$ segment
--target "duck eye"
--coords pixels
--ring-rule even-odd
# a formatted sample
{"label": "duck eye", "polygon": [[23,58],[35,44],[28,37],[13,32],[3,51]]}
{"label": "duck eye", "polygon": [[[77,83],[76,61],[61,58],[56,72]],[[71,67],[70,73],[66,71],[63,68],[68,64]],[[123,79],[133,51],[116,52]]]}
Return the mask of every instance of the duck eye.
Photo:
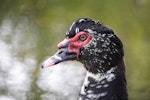
{"label": "duck eye", "polygon": [[87,36],[84,34],[82,34],[79,38],[79,40],[83,41],[87,39]]}

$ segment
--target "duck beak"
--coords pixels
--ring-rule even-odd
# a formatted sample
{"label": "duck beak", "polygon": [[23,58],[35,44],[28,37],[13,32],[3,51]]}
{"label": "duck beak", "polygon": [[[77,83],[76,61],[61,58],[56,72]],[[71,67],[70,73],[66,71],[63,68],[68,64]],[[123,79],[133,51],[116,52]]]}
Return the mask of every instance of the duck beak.
{"label": "duck beak", "polygon": [[71,42],[67,39],[65,39],[65,40],[61,42],[57,45],[58,49],[58,50],[54,55],[50,57],[46,60],[45,60],[41,66],[43,68],[52,66],[64,61],[70,60],[74,60],[78,57],[77,56],[78,49],[72,48],[71,50],[70,44],[71,46]]}
{"label": "duck beak", "polygon": [[[80,48],[88,43],[92,38],[92,36],[91,35],[86,33],[87,32],[80,32],[72,38],[67,38],[65,39],[57,45],[58,49],[58,51],[52,56],[42,63],[44,64],[40,65],[43,67],[41,68],[52,66],[61,62],[69,60],[73,60],[78,59],[79,53]],[[87,38],[83,41],[79,41],[79,37],[82,35],[85,35]]]}

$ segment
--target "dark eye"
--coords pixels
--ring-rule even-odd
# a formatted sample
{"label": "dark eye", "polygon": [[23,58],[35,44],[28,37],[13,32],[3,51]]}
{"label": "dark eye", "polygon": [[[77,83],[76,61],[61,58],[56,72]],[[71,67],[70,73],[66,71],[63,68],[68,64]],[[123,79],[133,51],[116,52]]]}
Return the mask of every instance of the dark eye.
{"label": "dark eye", "polygon": [[87,36],[84,34],[80,36],[79,39],[79,40],[83,41],[87,39]]}

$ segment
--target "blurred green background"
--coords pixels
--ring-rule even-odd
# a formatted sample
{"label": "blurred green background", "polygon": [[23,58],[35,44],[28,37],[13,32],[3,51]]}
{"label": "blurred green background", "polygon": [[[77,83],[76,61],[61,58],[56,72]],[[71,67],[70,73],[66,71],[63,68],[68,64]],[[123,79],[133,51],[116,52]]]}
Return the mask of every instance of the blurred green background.
{"label": "blurred green background", "polygon": [[[51,55],[57,50],[56,45],[59,42],[64,39],[66,30],[69,28],[73,21],[81,17],[86,17],[91,18],[95,20],[98,20],[103,23],[113,28],[120,38],[124,44],[125,54],[125,58],[127,74],[128,87],[129,99],[132,100],[150,100],[150,65],[150,30],[149,26],[150,20],[150,0],[71,0],[73,1],[67,0],[0,0],[0,39],[9,45],[13,44],[11,51],[14,55],[20,57],[18,58],[22,60],[28,57],[35,58],[36,62],[34,70],[31,71],[31,75],[33,79],[32,92],[28,97],[28,100],[37,100],[35,95],[38,95],[39,91],[35,84],[36,78],[39,72],[40,67],[39,66],[40,64],[46,56]],[[0,94],[5,94],[1,88],[0,89]]]}

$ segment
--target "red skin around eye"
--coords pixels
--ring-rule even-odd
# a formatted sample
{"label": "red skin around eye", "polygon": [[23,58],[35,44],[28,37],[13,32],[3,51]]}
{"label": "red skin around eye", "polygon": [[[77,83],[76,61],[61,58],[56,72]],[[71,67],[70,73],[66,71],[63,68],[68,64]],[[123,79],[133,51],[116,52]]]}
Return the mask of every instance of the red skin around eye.
{"label": "red skin around eye", "polygon": [[[79,53],[79,49],[83,46],[90,42],[90,41],[92,38],[93,37],[89,34],[85,32],[80,32],[73,37],[74,38],[65,39],[57,45],[58,48],[62,48],[63,47],[69,42],[70,42],[68,46],[68,51],[74,53],[76,53],[78,57]],[[88,38],[83,41],[80,41],[79,38],[81,35],[86,35],[87,37]]]}

